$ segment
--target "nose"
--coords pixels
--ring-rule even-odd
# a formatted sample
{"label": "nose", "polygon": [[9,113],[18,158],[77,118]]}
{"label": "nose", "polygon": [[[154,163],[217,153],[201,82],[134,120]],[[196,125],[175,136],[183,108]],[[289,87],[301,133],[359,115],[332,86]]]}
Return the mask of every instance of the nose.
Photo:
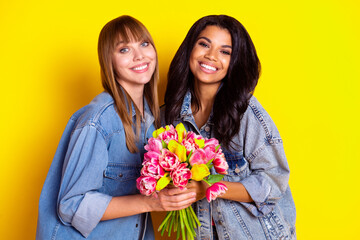
{"label": "nose", "polygon": [[134,51],[134,61],[139,61],[143,59],[144,57],[142,50],[139,48],[135,48]]}
{"label": "nose", "polygon": [[215,62],[217,61],[216,53],[215,49],[209,48],[204,57],[212,61],[216,61]]}

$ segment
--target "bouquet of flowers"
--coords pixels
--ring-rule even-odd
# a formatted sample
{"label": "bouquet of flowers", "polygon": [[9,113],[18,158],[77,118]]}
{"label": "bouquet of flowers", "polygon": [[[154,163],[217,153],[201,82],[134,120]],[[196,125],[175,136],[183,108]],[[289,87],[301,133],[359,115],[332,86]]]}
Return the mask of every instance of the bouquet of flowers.
{"label": "bouquet of flowers", "polygon": [[[143,166],[141,170],[141,175],[137,180],[137,187],[142,195],[150,196],[161,190],[170,184],[176,187],[185,187],[189,181],[193,180],[198,181],[204,181],[210,185],[206,192],[206,197],[209,202],[215,199],[221,194],[225,193],[227,186],[219,182],[227,172],[228,165],[220,147],[219,142],[215,138],[207,139],[190,131],[188,133],[181,122],[176,127],[169,125],[159,128],[153,132],[153,137],[148,140],[148,144],[144,147],[147,151],[144,156]],[[177,233],[177,240],[182,234],[182,239],[193,239],[196,235],[195,228],[201,225],[191,206],[181,210],[168,212],[165,218],[158,229],[163,237],[165,229],[170,237],[172,229]],[[218,174],[211,175],[210,170],[213,167]]]}

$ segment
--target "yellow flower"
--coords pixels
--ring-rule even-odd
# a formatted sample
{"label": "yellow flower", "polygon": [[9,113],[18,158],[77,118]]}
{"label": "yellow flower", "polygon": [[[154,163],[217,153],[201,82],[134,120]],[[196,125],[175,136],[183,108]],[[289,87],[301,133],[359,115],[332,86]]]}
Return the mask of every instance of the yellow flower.
{"label": "yellow flower", "polygon": [[153,132],[153,134],[152,134],[154,138],[157,138],[161,133],[165,132],[165,129],[162,127],[158,129]]}
{"label": "yellow flower", "polygon": [[165,173],[165,175],[158,180],[156,187],[156,191],[159,191],[166,187],[170,182],[171,178],[169,177],[169,173]]}
{"label": "yellow flower", "polygon": [[179,159],[181,162],[185,162],[186,160],[186,150],[185,146],[184,146],[180,144],[174,140],[170,140],[168,144],[168,147],[169,151],[177,155]]}
{"label": "yellow flower", "polygon": [[182,143],[184,135],[186,135],[186,130],[183,124],[181,123],[180,123],[176,125],[176,128],[175,128],[178,134],[178,142],[181,143]]}
{"label": "yellow flower", "polygon": [[200,181],[205,177],[210,175],[210,172],[208,168],[205,164],[194,164],[191,170],[192,174],[192,179],[197,180],[195,181]]}
{"label": "yellow flower", "polygon": [[198,148],[204,148],[204,139],[194,139],[195,143],[200,147]]}

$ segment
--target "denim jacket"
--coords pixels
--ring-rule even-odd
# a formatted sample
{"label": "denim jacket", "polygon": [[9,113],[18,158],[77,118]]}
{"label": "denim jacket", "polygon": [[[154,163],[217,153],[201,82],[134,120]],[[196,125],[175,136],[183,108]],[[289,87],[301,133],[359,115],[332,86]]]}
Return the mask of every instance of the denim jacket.
{"label": "denim jacket", "polygon": [[[77,111],[69,120],[59,144],[41,193],[39,204],[39,209],[36,239],[93,239],[154,239],[153,230],[150,214],[146,213],[104,221],[100,221],[112,197],[125,195],[138,194],[136,186],[136,180],[140,175],[144,150],[144,145],[155,129],[153,124],[154,119],[145,100],[145,120],[141,122],[141,130],[140,139],[137,145],[140,152],[134,153],[129,152],[126,146],[125,133],[121,120],[116,111],[113,99],[108,93],[104,92],[93,99],[91,103]],[[133,118],[135,118],[135,111],[133,107]]]}
{"label": "denim jacket", "polygon": [[[295,226],[295,220],[296,216],[295,207],[288,183],[289,175],[289,169],[279,132],[268,114],[254,96],[250,100],[249,105],[241,120],[239,133],[232,140],[240,147],[238,151],[222,148],[229,166],[228,174],[224,176],[224,181],[242,183],[252,198],[253,203],[238,202],[219,198],[209,204],[205,198],[197,202],[194,207],[201,224],[197,231],[197,239],[213,239],[212,228],[216,227],[219,239],[248,239],[259,240],[296,239]],[[211,116],[206,124],[199,129],[196,125],[191,109],[191,92],[186,93],[179,117],[172,125],[182,122],[187,129],[208,138],[213,137]],[[211,169],[213,174],[215,169]]]}

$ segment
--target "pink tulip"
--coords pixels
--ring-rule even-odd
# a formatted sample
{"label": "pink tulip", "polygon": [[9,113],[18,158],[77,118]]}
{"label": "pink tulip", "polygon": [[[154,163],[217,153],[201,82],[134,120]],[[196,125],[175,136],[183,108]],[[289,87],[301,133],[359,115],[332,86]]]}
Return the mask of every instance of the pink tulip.
{"label": "pink tulip", "polygon": [[148,196],[150,196],[155,190],[157,182],[155,178],[147,176],[141,176],[136,180],[136,184],[137,188],[140,192],[142,194]]}
{"label": "pink tulip", "polygon": [[179,187],[185,187],[187,184],[189,179],[191,179],[192,175],[191,171],[190,170],[187,166],[187,163],[182,163],[175,169],[170,173],[170,176],[173,181],[174,186]]}
{"label": "pink tulip", "polygon": [[209,145],[211,145],[215,146],[215,147],[219,145],[219,141],[218,140],[214,138],[209,138],[211,139],[205,139],[205,147]]}
{"label": "pink tulip", "polygon": [[223,194],[228,190],[225,184],[223,184],[219,182],[215,183],[206,190],[206,197],[208,202],[212,202],[211,201],[216,199],[219,195]]}
{"label": "pink tulip", "polygon": [[214,167],[216,172],[220,174],[227,174],[227,171],[229,167],[225,157],[223,153],[222,152],[217,154],[216,155],[216,156],[212,163],[213,163]]}
{"label": "pink tulip", "polygon": [[171,152],[167,149],[163,149],[161,150],[161,154],[159,157],[159,163],[162,168],[166,171],[171,171],[177,167],[180,163],[180,161],[176,154],[175,154]]}
{"label": "pink tulip", "polygon": [[185,146],[186,150],[186,154],[189,155],[191,151],[195,151],[197,148],[197,147],[194,141],[190,141],[186,139],[185,138],[182,142],[182,145]]}
{"label": "pink tulip", "polygon": [[189,160],[191,166],[195,165],[193,164],[198,164],[198,165],[202,164],[206,164],[208,161],[206,157],[206,152],[202,149],[198,149],[194,151],[191,156]]}
{"label": "pink tulip", "polygon": [[216,154],[216,150],[215,145],[208,145],[204,147],[204,149],[207,161],[209,161],[215,158]]}
{"label": "pink tulip", "polygon": [[144,158],[143,163],[147,162],[145,161],[154,160],[159,160],[160,154],[160,153],[153,151],[148,151],[150,152],[146,152],[144,155]]}
{"label": "pink tulip", "polygon": [[150,151],[152,151],[160,153],[162,148],[163,148],[162,143],[162,141],[160,139],[156,138],[150,138],[147,145],[144,146],[145,150]]}
{"label": "pink tulip", "polygon": [[175,128],[171,125],[169,125],[169,130],[167,130],[159,134],[158,138],[161,140],[163,140],[167,145],[171,139],[172,140],[178,141],[178,134]]}
{"label": "pink tulip", "polygon": [[182,141],[182,145],[184,145],[187,150],[187,154],[188,154],[192,151],[199,149],[199,145],[195,142],[195,138],[197,140],[204,140],[204,138],[200,135],[198,135],[193,132],[188,132],[185,139]]}
{"label": "pink tulip", "polygon": [[143,176],[147,176],[155,178],[157,180],[161,178],[165,173],[164,169],[160,166],[159,161],[158,159],[150,159],[148,160],[143,162],[143,166],[141,170],[141,175]]}

